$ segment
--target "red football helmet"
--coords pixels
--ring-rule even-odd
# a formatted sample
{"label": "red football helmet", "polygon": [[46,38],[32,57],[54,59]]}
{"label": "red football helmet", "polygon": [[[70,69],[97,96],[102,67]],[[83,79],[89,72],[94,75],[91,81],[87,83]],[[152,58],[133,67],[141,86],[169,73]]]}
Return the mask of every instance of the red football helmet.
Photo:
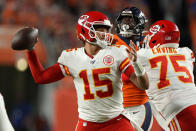
{"label": "red football helmet", "polygon": [[145,46],[148,48],[152,48],[161,46],[162,47],[169,47],[178,48],[179,46],[180,36],[180,32],[177,26],[177,25],[170,21],[166,20],[162,20],[155,22],[150,28],[147,36],[145,37],[144,42]]}
{"label": "red football helmet", "polygon": [[[102,26],[108,28],[110,33],[112,26],[112,25],[110,21],[107,16],[100,12],[96,11],[91,11],[82,15],[79,19],[77,25],[77,36],[80,40],[85,41],[91,44],[95,44],[100,46],[100,47],[104,48],[108,45],[111,45],[113,39],[113,35],[109,33],[105,32],[96,31],[94,27],[97,25],[98,26]],[[103,37],[104,35],[104,38],[101,38],[101,40],[97,34],[98,33]]]}

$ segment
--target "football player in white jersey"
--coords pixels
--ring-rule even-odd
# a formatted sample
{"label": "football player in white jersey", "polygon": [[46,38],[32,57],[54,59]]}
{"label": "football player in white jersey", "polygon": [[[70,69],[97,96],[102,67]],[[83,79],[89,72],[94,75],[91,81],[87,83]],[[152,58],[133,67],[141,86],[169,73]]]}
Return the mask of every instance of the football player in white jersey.
{"label": "football player in white jersey", "polygon": [[[122,83],[121,76],[124,72],[136,86],[144,90],[148,88],[148,79],[147,75],[142,67],[136,62],[137,56],[135,51],[128,51],[125,46],[110,46],[112,41],[112,36],[110,32],[112,26],[110,21],[103,13],[96,11],[92,11],[84,14],[79,18],[77,25],[77,36],[82,41],[85,47],[72,49],[64,50],[58,60],[57,64],[54,65],[45,70],[39,62],[35,52],[33,49],[27,52],[28,60],[29,65],[35,82],[41,84],[50,83],[61,79],[65,76],[73,76],[75,86],[77,93],[78,105],[79,119],[76,131],[107,131],[111,130],[120,131],[130,131],[135,130],[132,126],[127,118],[123,115],[122,94]],[[131,57],[132,61],[129,61]],[[132,67],[132,62],[134,63]]]}
{"label": "football player in white jersey", "polygon": [[180,48],[179,45],[180,36],[180,32],[176,24],[167,20],[161,20],[154,23],[149,30],[149,32],[144,41],[146,47],[145,49],[141,49],[137,52],[138,57],[138,61],[142,64],[146,71],[149,77],[150,85],[147,91],[150,100],[154,106],[156,110],[160,113],[162,117],[162,121],[158,118],[159,124],[160,122],[162,126],[165,125],[165,130],[176,131],[191,131],[196,130],[196,89],[194,81],[193,70],[193,63],[195,60],[193,53],[190,49],[186,47]]}
{"label": "football player in white jersey", "polygon": [[5,105],[3,97],[0,92],[0,131],[14,131],[14,128],[12,126],[7,114],[5,107]]}

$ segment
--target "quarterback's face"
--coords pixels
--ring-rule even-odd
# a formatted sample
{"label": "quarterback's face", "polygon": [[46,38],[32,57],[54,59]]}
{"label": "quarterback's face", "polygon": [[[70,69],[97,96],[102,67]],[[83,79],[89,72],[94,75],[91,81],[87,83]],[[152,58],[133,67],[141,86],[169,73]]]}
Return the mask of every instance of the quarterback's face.
{"label": "quarterback's face", "polygon": [[104,40],[106,36],[105,36],[107,32],[108,34],[109,30],[107,28],[103,27],[99,27],[99,28],[94,29],[96,30],[96,34],[100,40]]}
{"label": "quarterback's face", "polygon": [[108,32],[108,29],[104,27],[98,27],[100,28],[96,28],[95,30],[101,32]]}
{"label": "quarterback's face", "polygon": [[92,26],[94,27],[94,32],[93,30],[94,35],[94,39],[93,42],[94,42],[101,47],[104,48],[109,45],[111,45],[113,39],[113,35],[110,33],[111,29],[111,27],[106,25],[96,25]]}

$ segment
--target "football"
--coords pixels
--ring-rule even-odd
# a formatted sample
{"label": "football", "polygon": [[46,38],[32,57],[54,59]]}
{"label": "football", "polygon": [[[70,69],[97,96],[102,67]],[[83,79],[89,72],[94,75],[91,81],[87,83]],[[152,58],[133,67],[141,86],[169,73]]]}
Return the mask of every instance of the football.
{"label": "football", "polygon": [[25,27],[21,29],[17,32],[16,33],[13,38],[12,43],[12,49],[15,50],[21,50],[30,49],[28,50],[32,49],[37,41],[38,33],[38,29],[33,27]]}

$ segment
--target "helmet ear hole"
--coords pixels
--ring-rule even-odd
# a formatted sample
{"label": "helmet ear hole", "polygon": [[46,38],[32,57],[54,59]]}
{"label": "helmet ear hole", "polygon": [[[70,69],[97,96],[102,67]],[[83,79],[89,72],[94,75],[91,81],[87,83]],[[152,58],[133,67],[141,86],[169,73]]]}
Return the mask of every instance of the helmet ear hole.
{"label": "helmet ear hole", "polygon": [[165,27],[162,23],[162,28],[166,28]]}
{"label": "helmet ear hole", "polygon": [[82,33],[85,34],[85,31],[82,27]]}
{"label": "helmet ear hole", "polygon": [[156,42],[156,40],[153,40],[152,43],[155,44]]}

